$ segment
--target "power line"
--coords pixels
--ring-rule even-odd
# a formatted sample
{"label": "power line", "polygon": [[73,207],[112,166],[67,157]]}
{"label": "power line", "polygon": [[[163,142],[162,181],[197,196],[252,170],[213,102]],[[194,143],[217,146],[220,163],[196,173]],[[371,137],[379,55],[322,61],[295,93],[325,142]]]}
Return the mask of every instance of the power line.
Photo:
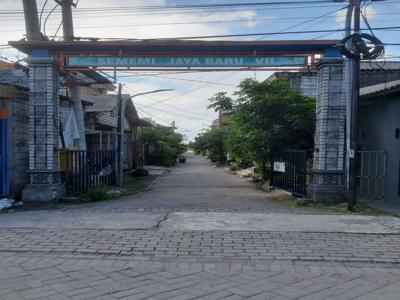
{"label": "power line", "polygon": [[[81,8],[75,12],[75,17],[86,17],[79,14],[85,14],[92,11],[95,17],[106,17],[103,15],[99,15],[99,12],[108,13],[112,13],[120,11],[125,12],[138,9],[134,7],[125,6],[123,7],[103,7],[95,9],[93,8]],[[211,10],[204,11],[204,7],[201,11],[193,9],[192,8],[193,12],[187,11],[176,11],[178,12],[164,11],[167,9],[163,8],[156,14],[178,14],[197,13],[224,12],[241,12],[243,9],[231,10],[224,10],[223,7],[218,10],[210,11]],[[289,10],[298,9],[309,9],[310,6],[298,6],[289,5],[291,6],[279,7],[273,7],[263,8],[257,7],[257,11],[265,11],[285,9],[284,10],[291,9]],[[316,8],[331,7],[336,4],[341,4],[347,1],[326,1],[323,3],[330,3],[331,5],[319,6],[312,6],[312,8]],[[23,10],[0,10],[0,14],[9,15],[13,13],[23,14]],[[377,5],[395,3],[400,3],[397,1],[391,0],[393,1],[374,1],[373,4]],[[132,14],[132,12],[123,15],[129,16],[136,15],[149,15],[154,16],[155,11],[150,11],[149,13],[139,14]],[[306,4],[307,2],[296,1],[295,4]],[[10,16],[11,20],[15,20],[15,16]],[[171,5],[169,10],[175,9]],[[116,16],[123,16],[121,15],[113,15]]]}
{"label": "power line", "polygon": [[[318,4],[324,4],[328,3],[332,4],[336,4],[345,2],[345,0],[315,0],[311,1],[294,1],[264,2],[253,2],[245,3],[241,2],[235,3],[205,4],[176,5],[154,6],[131,6],[109,7],[100,7],[80,8],[81,11],[89,11],[96,12],[116,10],[125,10],[129,9],[140,10],[166,10],[170,9],[174,10],[183,9],[201,9],[208,8],[241,7],[252,7],[265,6],[286,5],[305,4],[309,5]],[[14,14],[23,13],[23,10],[0,10],[0,14]]]}
{"label": "power line", "polygon": [[135,106],[151,108],[151,109],[162,112],[168,114],[172,115],[178,118],[182,118],[192,120],[194,119],[202,121],[211,121],[208,119],[202,118],[190,116],[180,114],[176,113],[166,110],[159,108],[153,107],[149,105],[145,105],[136,103]]}
{"label": "power line", "polygon": [[46,34],[46,24],[48,20],[48,19],[50,16],[58,6],[59,4],[57,3],[49,13],[45,19],[43,26],[43,31],[45,36]]}
{"label": "power line", "polygon": [[[162,103],[163,103],[174,98],[178,98],[193,92],[197,90],[201,89],[209,85],[207,84],[203,84],[205,85],[200,85],[190,90],[184,92],[176,96],[167,97],[167,98],[160,100],[153,104]],[[240,71],[234,71],[227,75],[221,76],[223,77],[218,79],[218,80],[222,80],[234,75]]]}
{"label": "power line", "polygon": [[[235,84],[231,84],[218,82],[206,81],[193,79],[181,78],[172,77],[154,74],[150,74],[148,75],[140,75],[143,76],[153,76],[159,78],[163,78],[167,79],[183,81],[194,82],[205,83],[217,85],[233,86],[237,86]],[[117,77],[122,78],[133,77],[137,77],[137,75],[120,75]]]}
{"label": "power line", "polygon": [[[299,24],[294,25],[282,30],[282,32],[287,29],[294,28],[299,26],[319,19],[323,17],[337,17],[335,16],[328,16],[331,14],[341,10],[342,8],[321,16],[315,17],[298,17],[276,18],[254,18],[250,19],[230,20],[199,21],[185,22],[176,22],[154,23],[129,23],[125,24],[105,25],[101,25],[79,26],[79,29],[102,28],[139,27],[157,26],[180,25],[212,24],[237,23],[249,23],[247,22],[261,23],[265,21],[278,21],[283,20],[287,23],[288,20],[309,20]],[[396,21],[399,19],[388,19],[375,21],[375,23],[380,23]],[[20,29],[4,30],[0,32],[24,32],[23,28]],[[389,15],[400,14],[400,10],[399,12],[382,13],[380,14],[378,13],[374,16],[381,15]],[[12,26],[14,25],[7,25],[8,28],[19,27],[21,25]],[[336,20],[324,20],[324,22],[336,22]],[[342,19],[345,17],[339,17]],[[56,28],[52,28],[52,29],[56,30]]]}
{"label": "power line", "polygon": [[45,8],[47,4],[48,0],[45,0],[45,1],[42,7],[39,18],[39,25],[41,29],[42,21],[42,16]]}
{"label": "power line", "polygon": [[170,122],[168,121],[166,121],[160,118],[156,117],[155,116],[140,108],[135,108],[139,111],[140,111],[145,114],[149,116],[150,116],[150,117],[165,123],[169,125],[170,125]]}
{"label": "power line", "polygon": [[[348,7],[346,6],[324,14],[313,18],[310,20],[305,21],[295,25],[291,26],[288,27],[277,32],[285,32],[290,29],[295,28],[297,27],[319,19],[333,14],[338,12]],[[268,36],[269,35],[265,35],[258,39],[258,40],[262,40],[264,38]]]}
{"label": "power line", "polygon": [[[168,106],[175,109],[175,110],[179,110],[188,113],[193,114],[197,116],[199,116],[200,115],[196,112],[188,111],[170,104],[164,103],[160,103],[166,106]],[[152,97],[148,95],[144,95],[144,97],[145,97],[155,102],[150,105],[152,105],[157,104],[157,100]],[[137,91],[127,86],[125,86],[125,88],[134,92],[137,93]],[[154,107],[149,105],[141,105],[147,107],[154,109]]]}
{"label": "power line", "polygon": [[[301,31],[295,31],[275,32],[253,33],[234,34],[218,35],[196,36],[172,37],[157,37],[149,39],[149,38],[145,39],[131,38],[111,37],[104,38],[96,37],[76,37],[76,39],[81,40],[93,40],[93,39],[101,41],[109,40],[130,41],[136,41],[141,40],[139,41],[156,40],[184,40],[203,39],[220,38],[243,37],[259,36],[270,35],[281,35],[298,34],[321,33],[329,33],[342,32],[346,30],[342,28],[340,29],[333,29]],[[387,31],[391,30],[400,29],[400,26],[389,26],[387,27],[377,27],[371,29],[381,31]],[[363,28],[360,30],[364,31],[369,30],[368,28]]]}

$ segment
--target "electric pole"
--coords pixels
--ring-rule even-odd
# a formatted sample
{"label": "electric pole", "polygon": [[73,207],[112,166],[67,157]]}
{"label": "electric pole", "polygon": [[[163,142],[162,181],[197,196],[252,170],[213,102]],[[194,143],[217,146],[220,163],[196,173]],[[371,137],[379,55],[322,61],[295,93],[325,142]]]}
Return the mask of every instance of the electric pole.
{"label": "electric pole", "polygon": [[74,0],[56,0],[57,3],[61,6],[62,12],[63,33],[63,37],[65,41],[73,41],[74,39],[73,19],[72,16],[72,6],[76,6],[73,1]]}
{"label": "electric pole", "polygon": [[[353,74],[352,78],[353,84],[350,109],[350,150],[348,154],[349,156],[349,180],[348,203],[348,209],[353,211],[356,204],[357,190],[357,155],[358,133],[358,110],[360,86],[360,56],[359,47],[362,46],[354,43],[363,41],[360,39],[355,39],[351,44],[354,56],[353,61]],[[354,10],[354,30],[353,35],[359,36],[360,32],[360,0],[350,0]]]}
{"label": "electric pole", "polygon": [[122,155],[123,135],[123,130],[124,132],[123,123],[123,117],[122,113],[123,109],[122,88],[122,84],[120,82],[118,85],[117,110],[117,141],[118,139],[117,148],[117,185],[120,187],[124,186],[123,185],[123,165],[122,161],[123,157]]}
{"label": "electric pole", "polygon": [[23,0],[23,5],[25,22],[26,32],[26,37],[28,41],[37,40],[41,40],[40,24],[39,23],[38,13],[36,0]]}

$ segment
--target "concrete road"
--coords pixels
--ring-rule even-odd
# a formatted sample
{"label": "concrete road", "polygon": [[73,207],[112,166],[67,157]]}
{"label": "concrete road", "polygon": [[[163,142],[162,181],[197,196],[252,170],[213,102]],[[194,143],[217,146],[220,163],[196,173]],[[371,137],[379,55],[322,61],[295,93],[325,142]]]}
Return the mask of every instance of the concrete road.
{"label": "concrete road", "polygon": [[400,299],[400,225],[398,218],[327,215],[283,207],[269,200],[270,195],[258,190],[251,184],[214,167],[202,157],[189,156],[186,164],[176,165],[170,173],[159,178],[149,190],[120,200],[64,207],[56,210],[43,210],[0,214],[0,299],[388,299]]}
{"label": "concrete road", "polygon": [[210,162],[201,156],[189,155],[186,164],[178,164],[172,169],[168,175],[160,178],[151,191],[126,198],[114,203],[106,202],[96,204],[91,206],[93,208],[119,208],[132,209],[188,211],[198,210],[199,211],[218,211],[241,212],[246,211],[261,212],[288,212],[293,210],[283,207],[268,200],[268,196],[264,193],[256,189],[254,185],[236,177],[228,175],[223,169],[214,167]]}

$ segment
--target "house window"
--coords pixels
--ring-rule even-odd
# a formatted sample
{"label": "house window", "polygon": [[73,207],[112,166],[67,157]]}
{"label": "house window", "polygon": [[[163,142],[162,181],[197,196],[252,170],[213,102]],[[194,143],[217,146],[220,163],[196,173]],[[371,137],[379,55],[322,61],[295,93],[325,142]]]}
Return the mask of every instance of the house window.
{"label": "house window", "polygon": [[395,138],[398,139],[400,138],[400,128],[396,128],[395,131]]}

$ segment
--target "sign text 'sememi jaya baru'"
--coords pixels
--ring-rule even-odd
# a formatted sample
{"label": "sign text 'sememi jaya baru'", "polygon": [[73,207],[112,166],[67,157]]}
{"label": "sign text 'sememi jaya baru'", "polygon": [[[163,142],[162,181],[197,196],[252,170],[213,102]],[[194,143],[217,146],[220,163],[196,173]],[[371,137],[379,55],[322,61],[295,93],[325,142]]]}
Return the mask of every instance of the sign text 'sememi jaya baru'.
{"label": "sign text 'sememi jaya baru'", "polygon": [[71,67],[264,67],[287,66],[301,66],[306,64],[307,60],[307,56],[189,56],[185,57],[143,56],[131,56],[127,57],[113,56],[69,56],[67,60],[67,65]]}

